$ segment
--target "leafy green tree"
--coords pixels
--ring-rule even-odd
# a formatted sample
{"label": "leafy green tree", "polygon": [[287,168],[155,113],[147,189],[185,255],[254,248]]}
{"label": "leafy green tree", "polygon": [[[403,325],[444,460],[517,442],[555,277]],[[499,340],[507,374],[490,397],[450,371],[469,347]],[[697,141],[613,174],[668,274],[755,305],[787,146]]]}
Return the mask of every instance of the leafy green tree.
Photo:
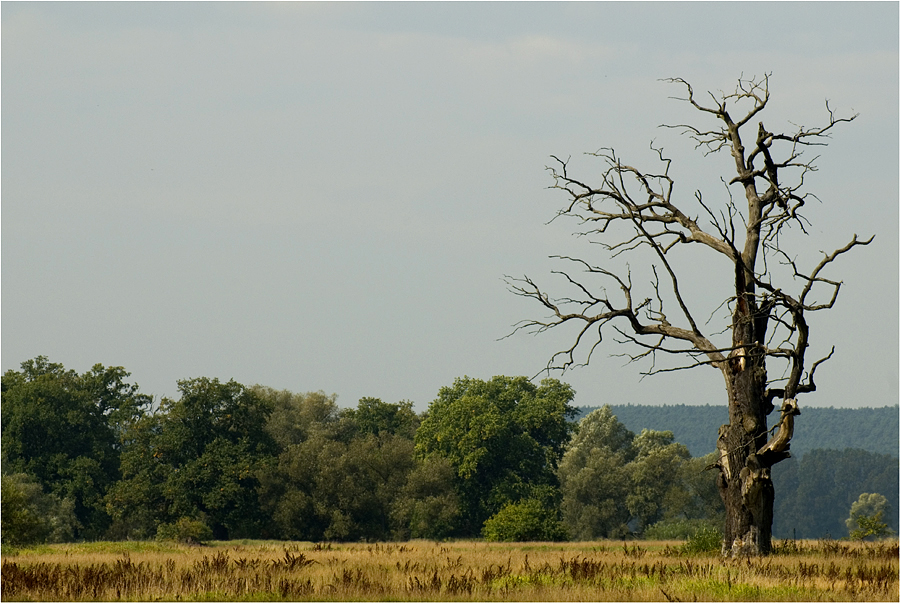
{"label": "leafy green tree", "polygon": [[397,537],[401,539],[418,538],[441,540],[452,535],[459,520],[460,512],[459,500],[454,486],[456,473],[448,459],[434,455],[425,459],[417,459],[416,463],[392,508],[392,515]]}
{"label": "leafy green tree", "polygon": [[106,534],[110,521],[103,503],[104,496],[119,477],[120,459],[124,434],[131,422],[139,419],[152,402],[150,396],[139,393],[137,385],[128,384],[125,380],[129,375],[123,368],[96,365],[88,372],[81,375],[41,356],[21,363],[21,371],[7,371],[2,378],[2,452],[4,471],[33,475],[45,491],[63,501],[71,501],[77,521],[73,538],[98,538]]}
{"label": "leafy green tree", "polygon": [[452,386],[441,388],[415,435],[417,455],[424,460],[437,455],[447,459],[456,472],[455,485],[461,509],[458,535],[478,536],[485,521],[505,506],[531,497],[535,489],[544,486],[558,488],[556,468],[573,426],[568,420],[577,411],[569,405],[575,396],[571,387],[554,379],[546,379],[537,387],[525,377],[498,376],[489,381],[467,378],[457,379]]}
{"label": "leafy green tree", "polygon": [[109,511],[126,533],[130,529],[141,535],[161,524],[173,524],[182,519],[207,522],[215,538],[258,536],[267,519],[260,509],[258,494],[258,473],[277,451],[275,442],[265,427],[272,405],[253,391],[233,381],[222,383],[217,379],[199,378],[177,382],[181,395],[178,400],[163,399],[158,413],[133,424],[126,434],[130,444],[123,453],[123,479],[111,491],[106,500]]}
{"label": "leafy green tree", "polygon": [[317,480],[316,501],[319,508],[330,512],[332,517],[324,536],[329,539],[346,540],[370,539],[387,540],[395,537],[395,529],[402,527],[392,525],[391,518],[392,507],[414,466],[414,445],[412,439],[387,433],[378,435],[366,434],[340,446],[340,454],[332,457],[331,462],[320,462]]}
{"label": "leafy green tree", "polygon": [[365,397],[360,399],[356,409],[345,409],[342,414],[354,422],[358,431],[363,434],[379,435],[381,433],[397,434],[412,439],[420,421],[413,409],[412,401],[402,401],[396,404],[384,403],[379,398]]}
{"label": "leafy green tree", "polygon": [[626,466],[629,480],[629,492],[624,500],[632,518],[637,519],[639,531],[669,515],[678,513],[678,495],[682,490],[678,477],[682,466],[690,456],[685,445],[674,442],[672,431],[655,431],[645,429],[631,441],[637,456]]}
{"label": "leafy green tree", "polygon": [[165,484],[173,468],[163,456],[159,441],[165,418],[161,411],[146,415],[133,422],[126,431],[124,437],[126,442],[121,455],[121,479],[111,486],[104,500],[108,514],[113,520],[109,531],[110,537],[118,539],[148,539],[155,536],[159,524],[170,520],[168,513],[168,503],[165,493]]}
{"label": "leafy green tree", "polygon": [[294,540],[322,540],[329,521],[321,515],[316,500],[317,477],[320,460],[335,454],[339,444],[316,432],[302,443],[292,444],[280,454],[276,464],[264,468],[260,475],[260,505],[271,518],[276,533],[282,538]]}
{"label": "leafy green tree", "polygon": [[320,432],[303,443],[292,446],[280,455],[277,467],[267,473],[266,490],[270,496],[267,500],[278,534],[285,538],[311,540],[357,540],[361,539],[388,540],[402,535],[404,526],[397,522],[403,518],[394,514],[394,504],[406,485],[407,477],[414,465],[412,440],[391,434],[365,435],[346,442],[330,439]]}
{"label": "leafy green tree", "polygon": [[579,423],[577,432],[570,443],[559,467],[562,496],[561,506],[564,520],[573,538],[586,540],[604,537],[620,537],[632,532],[641,532],[649,526],[665,520],[705,519],[714,508],[721,513],[721,501],[711,474],[707,481],[697,477],[702,468],[691,459],[686,446],[675,442],[672,432],[643,429],[637,437],[619,422],[608,405],[587,414]]}
{"label": "leafy green tree", "polygon": [[79,525],[74,513],[74,503],[70,500],[60,501],[55,495],[44,493],[40,483],[25,474],[4,475],[2,480],[2,543],[13,545],[52,542],[63,542],[72,540]]}
{"label": "leafy green tree", "polygon": [[[282,447],[276,463],[261,473],[261,503],[272,518],[275,530],[281,537],[310,540],[328,540],[389,539],[406,537],[415,511],[413,503],[409,501],[408,477],[415,467],[411,435],[418,421],[408,402],[388,404],[374,398],[363,398],[356,409],[338,410],[333,400],[318,394],[281,395],[267,427],[277,438]],[[401,498],[407,503],[407,514],[398,508]]]}
{"label": "leafy green tree", "polygon": [[130,375],[123,367],[105,367],[96,363],[90,370],[80,376],[81,386],[90,396],[116,437],[116,448],[120,450],[124,443],[123,439],[129,426],[146,414],[152,403],[152,396],[140,393],[138,385],[125,382]]}
{"label": "leafy green tree", "polygon": [[260,469],[260,506],[270,518],[273,532],[282,538],[298,540],[321,540],[329,522],[316,503],[318,469],[321,461],[339,453],[340,443],[350,438],[340,418],[341,412],[337,404],[335,395],[327,395],[323,392],[296,393],[255,386],[254,391],[269,402],[273,409],[264,428],[274,438],[279,450],[277,460]]}
{"label": "leafy green tree", "polygon": [[2,513],[0,517],[2,524],[2,535],[0,539],[5,544],[22,544],[42,542],[46,539],[46,522],[37,503],[36,499],[42,494],[40,484],[33,482],[28,483],[26,474],[19,474],[15,476],[2,475]]}
{"label": "leafy green tree", "polygon": [[295,444],[299,444],[307,440],[313,433],[327,426],[333,426],[338,422],[341,412],[337,404],[335,394],[328,395],[323,392],[296,393],[285,390],[279,391],[260,385],[250,387],[252,392],[266,402],[272,409],[264,427],[281,451]]}
{"label": "leafy green tree", "polygon": [[628,533],[629,511],[623,503],[629,492],[629,473],[626,467],[637,455],[632,443],[635,435],[625,428],[612,413],[608,405],[589,413],[579,422],[577,430],[564,455],[559,467],[559,475],[562,493],[562,511],[564,520],[572,537],[579,540],[588,540],[603,537],[618,537]]}
{"label": "leafy green tree", "polygon": [[251,390],[233,381],[222,383],[215,379],[200,378],[178,382],[181,398],[176,402],[166,401],[163,406],[166,416],[160,435],[160,456],[173,467],[166,484],[170,506],[169,515],[191,517],[196,510],[206,514],[214,536],[219,539],[256,535],[265,519],[259,510],[257,470],[276,452],[275,443],[264,428],[272,407]]}
{"label": "leafy green tree", "polygon": [[877,493],[863,493],[850,509],[850,517],[845,521],[852,539],[863,540],[868,537],[881,538],[888,536],[893,532],[882,519],[889,512],[889,504],[887,498]]}

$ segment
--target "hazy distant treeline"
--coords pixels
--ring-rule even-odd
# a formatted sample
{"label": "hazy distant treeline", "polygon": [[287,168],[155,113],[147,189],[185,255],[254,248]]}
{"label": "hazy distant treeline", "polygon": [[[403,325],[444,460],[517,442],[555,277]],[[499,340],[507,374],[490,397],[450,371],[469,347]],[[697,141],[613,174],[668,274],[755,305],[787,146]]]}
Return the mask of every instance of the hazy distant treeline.
{"label": "hazy distant treeline", "polygon": [[[791,441],[791,453],[798,459],[812,449],[835,449],[854,448],[897,457],[900,437],[900,407],[896,405],[876,408],[801,408],[801,416],[796,418],[794,435]],[[719,425],[729,422],[727,406],[705,405],[656,405],[610,405],[613,412],[626,427],[637,432],[644,428],[672,430],[677,441],[686,445],[693,456],[714,452]],[[582,407],[579,412],[583,416],[596,407]],[[777,410],[770,417],[770,426],[778,420]]]}
{"label": "hazy distant treeline", "polygon": [[[772,476],[776,492],[773,535],[778,538],[818,538],[828,536],[839,538],[847,535],[846,510],[864,492],[879,492],[888,498],[891,513],[884,520],[897,532],[900,513],[898,450],[900,435],[900,408],[896,405],[878,408],[801,408],[802,415],[796,418],[791,450],[793,457],[773,466]],[[695,456],[714,451],[719,426],[728,422],[728,409],[724,406],[702,405],[624,405],[610,405],[610,409],[628,429],[637,432],[643,429],[666,429]],[[595,407],[581,407],[579,417],[592,412]],[[770,424],[776,421],[777,414],[772,414]]]}

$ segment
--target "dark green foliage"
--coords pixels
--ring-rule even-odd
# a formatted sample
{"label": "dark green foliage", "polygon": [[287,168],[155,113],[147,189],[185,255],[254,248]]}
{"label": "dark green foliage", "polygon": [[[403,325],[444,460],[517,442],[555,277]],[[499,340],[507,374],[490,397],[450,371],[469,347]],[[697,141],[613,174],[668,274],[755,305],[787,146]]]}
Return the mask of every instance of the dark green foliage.
{"label": "dark green foliage", "polygon": [[[409,484],[415,468],[412,435],[418,422],[410,403],[388,404],[373,398],[362,398],[357,409],[339,410],[332,398],[319,394],[301,394],[277,393],[270,390],[264,394],[275,400],[275,409],[267,428],[282,444],[277,460],[260,472],[260,503],[271,518],[272,529],[279,537],[302,540],[384,540],[409,537],[411,521],[418,525],[424,518],[441,519],[442,505],[435,500],[421,501],[425,506],[417,505],[408,498],[416,489]],[[440,521],[431,528],[440,532]],[[424,488],[440,494],[440,488]]]}
{"label": "dark green foliage", "polygon": [[165,541],[167,540],[192,544],[198,544],[209,540],[213,538],[213,533],[203,520],[186,517],[182,517],[173,523],[169,524],[168,523],[160,524],[157,531],[157,540]]}
{"label": "dark green foliage", "polygon": [[685,462],[690,458],[686,446],[675,442],[671,431],[654,431],[645,429],[633,439],[632,445],[636,453],[635,459],[626,467],[629,481],[629,492],[625,500],[626,506],[636,523],[635,527],[640,533],[647,526],[667,517],[677,516],[682,513],[682,503],[687,502],[679,475]]}
{"label": "dark green foliage", "polygon": [[48,531],[46,524],[41,512],[39,501],[42,494],[40,484],[28,481],[24,473],[16,476],[2,475],[2,513],[0,517],[2,521],[2,541],[6,544],[23,544],[43,542]]}
{"label": "dark green foliage", "polygon": [[113,520],[110,536],[118,539],[145,539],[154,537],[160,522],[170,521],[164,487],[172,468],[163,458],[158,441],[161,437],[164,416],[158,413],[145,416],[134,422],[127,432],[127,443],[121,455],[121,479],[110,488],[105,499],[107,512]]}
{"label": "dark green foliage", "polygon": [[[489,381],[464,378],[441,390],[425,415],[415,415],[409,401],[392,404],[366,397],[353,409],[339,409],[334,396],[320,392],[301,394],[204,378],[179,381],[180,399],[164,399],[156,410],[148,413],[151,399],[126,382],[124,368],[96,366],[82,376],[40,356],[3,375],[3,542],[51,542],[90,538],[159,538],[196,541],[212,538],[286,538],[300,540],[388,540],[474,536],[503,540],[617,537],[632,533],[661,538],[696,536],[701,527],[719,529],[724,512],[714,483],[713,455],[693,459],[671,431],[644,429],[636,436],[613,412],[649,407],[606,407],[582,423],[573,440],[572,388],[551,378],[537,386],[524,377],[496,377]],[[845,536],[849,507],[864,492],[882,492],[888,497],[885,510],[862,514],[865,529],[897,529],[898,468],[896,457],[857,450],[818,450],[776,466],[775,536],[783,537]],[[697,413],[718,407],[671,407],[697,423]],[[803,410],[803,420],[815,424],[810,418],[833,409]]]}
{"label": "dark green foliage", "polygon": [[563,517],[573,538],[580,540],[587,540],[602,537],[620,537],[630,532],[627,525],[631,516],[624,502],[630,491],[628,465],[637,456],[632,444],[635,436],[620,423],[607,406],[591,412],[580,421],[575,435],[567,447],[558,471],[561,484]]}
{"label": "dark green foliage", "polygon": [[40,484],[25,474],[2,475],[2,543],[15,545],[54,542],[62,542],[72,540],[79,524],[74,514],[74,505],[70,499],[60,501],[56,496],[44,493]]}
{"label": "dark green foliage", "polygon": [[419,419],[412,407],[412,402],[406,400],[396,404],[385,403],[377,398],[365,397],[360,399],[356,409],[345,409],[342,414],[353,421],[359,433],[377,435],[383,433],[400,435],[412,439],[419,424]]}
{"label": "dark green foliage", "polygon": [[119,477],[120,452],[128,425],[140,417],[151,401],[150,397],[137,392],[137,386],[124,382],[129,375],[123,368],[98,365],[80,375],[41,356],[22,363],[22,371],[7,371],[2,378],[2,455],[4,472],[24,473],[35,478],[44,491],[62,501],[71,501],[77,521],[75,538],[99,538],[106,533],[110,522],[102,501],[107,491]]}
{"label": "dark green foliage", "polygon": [[570,443],[559,467],[562,495],[562,513],[572,538],[587,540],[603,537],[611,538],[622,537],[633,532],[641,533],[646,527],[666,519],[707,519],[719,517],[723,511],[712,472],[703,471],[712,459],[691,459],[685,447],[673,441],[673,433],[644,430],[636,436],[617,420],[609,406],[591,412],[580,421],[577,433]]}
{"label": "dark green foliage", "polygon": [[664,520],[650,526],[644,531],[644,537],[651,540],[687,540],[695,536],[702,531],[714,531],[718,530],[721,534],[721,522],[717,522],[709,519],[693,519],[679,518]]}
{"label": "dark green foliage", "polygon": [[335,425],[339,418],[340,410],[337,405],[335,395],[327,395],[323,392],[314,392],[302,394],[276,390],[257,385],[250,388],[256,395],[265,400],[272,410],[266,422],[265,429],[274,439],[280,451],[294,444],[299,444],[307,440],[315,430]]}
{"label": "dark green foliage", "polygon": [[123,478],[106,499],[120,536],[181,538],[185,522],[200,522],[210,527],[214,538],[273,537],[301,540],[383,540],[416,536],[439,536],[446,532],[445,525],[459,514],[451,483],[431,464],[416,465],[412,437],[419,420],[410,403],[386,404],[375,398],[364,398],[357,409],[339,410],[334,397],[319,393],[298,394],[261,387],[245,388],[239,384],[200,379],[181,382],[182,396],[178,401],[165,400],[158,413],[135,423],[129,432],[130,444],[123,456]]}
{"label": "dark green foliage", "polygon": [[317,507],[323,515],[323,524],[327,522],[322,537],[328,540],[358,540],[364,538],[389,541],[394,536],[391,521],[392,506],[414,465],[412,440],[390,434],[374,435],[368,434],[345,444],[333,444],[323,449],[328,452],[320,456],[313,494]]}
{"label": "dark green foliage", "polygon": [[[821,448],[825,442],[832,449],[857,448],[877,453],[898,456],[898,440],[900,436],[900,413],[897,405],[878,408],[845,409],[841,408],[801,408],[802,414],[796,421],[791,447],[792,454],[798,458],[813,448]],[[642,429],[671,430],[677,441],[687,446],[693,456],[704,455],[714,451],[719,427],[728,422],[728,410],[726,406],[696,405],[656,405],[611,405],[612,412],[630,430],[637,433]],[[578,410],[581,418],[597,407],[583,407]],[[772,414],[768,421],[770,428],[777,420],[777,414]]]}
{"label": "dark green foliage", "polygon": [[123,478],[107,495],[107,508],[126,537],[147,537],[154,534],[159,523],[172,523],[183,517],[204,516],[216,538],[241,537],[259,534],[265,520],[259,505],[257,472],[277,450],[274,440],[264,428],[272,406],[256,393],[233,381],[222,383],[216,379],[199,378],[179,381],[180,400],[163,399],[159,413],[136,422],[126,433],[130,443],[121,456]]}
{"label": "dark green foliage", "polygon": [[442,388],[416,433],[416,452],[422,460],[437,456],[447,459],[456,471],[455,486],[462,512],[457,532],[459,536],[477,536],[486,520],[509,504],[532,497],[537,487],[558,487],[556,467],[573,426],[568,420],[576,411],[569,404],[575,395],[570,387],[554,379],[545,379],[538,388],[525,377],[500,377],[485,381],[468,378],[457,379],[452,386]]}
{"label": "dark green foliage", "polygon": [[715,528],[703,527],[689,537],[687,541],[681,548],[682,552],[688,554],[698,554],[716,552],[722,550],[723,539],[722,530]]}
{"label": "dark green foliage", "polygon": [[482,530],[482,535],[486,541],[504,541],[511,542],[534,541],[558,541],[565,540],[567,536],[565,527],[559,519],[558,508],[554,505],[549,505],[537,498],[530,498],[508,504],[486,521]]}
{"label": "dark green foliage", "polygon": [[[848,536],[845,520],[852,505],[862,493],[877,492],[886,496],[891,509],[898,509],[898,475],[900,471],[897,458],[856,449],[844,450],[812,450],[799,461],[791,458],[775,466],[772,473],[775,490],[779,493],[775,500],[773,535],[778,538],[821,538],[827,536],[835,538]],[[888,526],[896,531],[898,523],[897,511],[884,518]]]}
{"label": "dark green foliage", "polygon": [[458,497],[454,488],[456,472],[450,462],[445,458],[436,455],[423,460],[416,460],[416,465],[409,475],[405,484],[392,508],[392,516],[399,531],[398,536],[410,538],[422,538],[434,540],[441,540],[452,535],[459,521],[460,510]]}

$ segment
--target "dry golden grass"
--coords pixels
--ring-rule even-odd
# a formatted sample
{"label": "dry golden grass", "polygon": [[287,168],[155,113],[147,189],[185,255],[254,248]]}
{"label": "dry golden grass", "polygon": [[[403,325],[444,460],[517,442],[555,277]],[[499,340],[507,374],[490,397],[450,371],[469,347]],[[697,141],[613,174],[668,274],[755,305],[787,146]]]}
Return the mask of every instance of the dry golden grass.
{"label": "dry golden grass", "polygon": [[81,545],[59,545],[4,551],[2,566],[2,600],[273,600],[612,601],[816,601],[821,600],[898,601],[898,549],[896,541],[882,544],[854,544],[830,541],[778,543],[777,553],[762,559],[723,560],[716,555],[681,555],[676,542],[515,543],[508,544],[468,541],[441,543],[422,541],[380,544],[324,544],[251,541],[229,542],[197,547],[143,543],[97,543]]}

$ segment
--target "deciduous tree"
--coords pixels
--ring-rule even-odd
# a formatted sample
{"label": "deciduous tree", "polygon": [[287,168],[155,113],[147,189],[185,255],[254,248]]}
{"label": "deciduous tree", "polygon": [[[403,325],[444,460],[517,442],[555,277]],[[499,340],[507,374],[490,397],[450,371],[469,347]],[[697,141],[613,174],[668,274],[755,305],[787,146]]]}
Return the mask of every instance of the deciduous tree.
{"label": "deciduous tree", "polygon": [[46,494],[39,483],[25,474],[4,475],[2,477],[2,543],[7,544],[28,544],[48,542],[63,542],[72,540],[80,525],[74,514],[74,505],[72,499],[61,500],[52,494]]}
{"label": "deciduous tree", "polygon": [[121,447],[126,426],[141,416],[150,405],[151,397],[138,392],[138,387],[125,381],[129,374],[122,368],[97,365],[83,375],[65,369],[62,364],[50,362],[44,355],[21,363],[21,371],[7,371],[2,378],[2,454],[4,471],[26,474],[35,478],[45,492],[73,505],[77,521],[74,536],[80,538],[98,538],[103,536],[110,523],[102,501],[107,491],[119,477]]}
{"label": "deciduous tree", "polygon": [[845,521],[851,538],[861,540],[869,537],[880,538],[890,535],[892,531],[882,519],[889,513],[889,503],[885,496],[877,493],[863,493],[850,509],[850,517]]}
{"label": "deciduous tree", "polygon": [[673,520],[708,518],[703,498],[709,494],[698,488],[700,480],[692,473],[703,471],[691,458],[685,445],[674,442],[673,432],[644,429],[638,436],[628,430],[612,413],[608,405],[587,414],[579,423],[577,432],[570,443],[560,463],[558,472],[561,484],[563,516],[572,537],[584,540],[621,537],[632,532],[642,533],[648,526],[664,519]]}
{"label": "deciduous tree", "polygon": [[356,409],[339,410],[332,398],[319,393],[297,394],[260,389],[260,393],[275,401],[275,409],[266,428],[277,438],[281,448],[277,461],[260,472],[262,508],[270,515],[278,537],[304,540],[353,540],[366,539],[381,540],[406,537],[415,511],[415,502],[409,499],[408,479],[415,466],[412,435],[418,419],[408,403],[389,404],[375,398],[363,398]]}
{"label": "deciduous tree", "polygon": [[624,427],[611,412],[608,405],[588,413],[579,423],[577,431],[570,442],[560,463],[558,472],[562,491],[562,513],[572,537],[581,540],[622,537],[629,532],[630,514],[624,503],[629,491],[627,465],[636,457],[632,444],[635,434]]}
{"label": "deciduous tree", "polygon": [[178,381],[179,400],[164,399],[158,413],[135,422],[126,435],[130,441],[123,454],[123,478],[106,496],[106,508],[128,536],[153,536],[147,532],[162,524],[174,525],[182,518],[206,522],[217,539],[258,535],[265,520],[258,499],[258,473],[262,465],[276,453],[275,441],[265,427],[272,408],[270,403],[255,392],[234,381],[221,382],[217,379],[199,378]]}
{"label": "deciduous tree", "polygon": [[438,540],[451,536],[459,523],[460,509],[459,500],[454,487],[456,474],[454,468],[446,458],[434,455],[426,459],[416,459],[416,463],[392,508],[392,515],[395,526],[403,532],[397,535],[406,538],[422,538]]}
{"label": "deciduous tree", "polygon": [[[670,170],[672,160],[651,144],[658,166],[647,170],[627,163],[611,148],[591,154],[604,166],[597,182],[573,174],[567,161],[557,159],[549,169],[556,188],[568,198],[558,216],[575,217],[583,226],[582,234],[605,248],[609,256],[597,262],[578,257],[559,257],[577,270],[559,271],[569,290],[557,298],[552,296],[530,278],[508,279],[512,292],[536,300],[550,314],[549,318],[525,321],[516,328],[540,332],[566,325],[576,326],[571,346],[551,356],[547,369],[564,369],[587,361],[611,329],[621,343],[634,346],[630,359],[652,361],[647,374],[704,366],[716,369],[724,380],[730,419],[719,431],[718,486],[726,508],[724,554],[765,554],[770,551],[774,492],[770,475],[771,466],[788,457],[794,419],[800,412],[796,397],[816,390],[815,372],[832,354],[811,361],[806,357],[810,344],[809,314],[833,308],[842,284],[828,273],[836,259],[871,240],[853,236],[846,244],[803,266],[789,244],[792,233],[806,232],[807,181],[817,167],[805,153],[820,148],[837,126],[856,117],[838,117],[827,104],[823,125],[769,130],[759,118],[769,104],[769,77],[739,80],[734,92],[698,97],[689,83],[680,78],[669,80],[682,91],[681,99],[703,119],[694,123],[669,126],[691,137],[706,154],[730,153],[733,172],[724,178],[723,202],[713,204],[699,192],[685,199]],[[718,290],[725,315],[719,325],[710,326],[698,316],[696,299],[707,299]],[[689,295],[686,274],[701,261],[711,275],[718,264],[725,280],[703,282],[700,294]],[[624,257],[646,267],[646,288],[634,282],[630,266],[617,264]],[[779,405],[781,411],[775,427],[768,428],[767,417]],[[674,364],[657,363],[658,356],[675,356]]]}
{"label": "deciduous tree", "polygon": [[[570,404],[575,394],[569,386],[554,379],[544,379],[538,387],[525,378],[499,376],[487,381],[465,377],[456,380],[452,386],[442,388],[432,403],[415,436],[417,455],[424,460],[436,455],[447,459],[456,471],[456,486],[461,508],[460,535],[478,536],[485,521],[508,504],[534,497],[537,489],[548,486],[555,490],[559,484],[555,472],[572,427],[568,419],[577,412]],[[547,497],[542,494],[537,498],[546,501]]]}
{"label": "deciduous tree", "polygon": [[382,433],[401,435],[408,438],[413,438],[419,423],[419,419],[413,409],[412,401],[402,401],[396,404],[386,403],[379,398],[365,397],[360,399],[356,409],[345,409],[342,414],[352,420],[360,433],[378,435]]}

